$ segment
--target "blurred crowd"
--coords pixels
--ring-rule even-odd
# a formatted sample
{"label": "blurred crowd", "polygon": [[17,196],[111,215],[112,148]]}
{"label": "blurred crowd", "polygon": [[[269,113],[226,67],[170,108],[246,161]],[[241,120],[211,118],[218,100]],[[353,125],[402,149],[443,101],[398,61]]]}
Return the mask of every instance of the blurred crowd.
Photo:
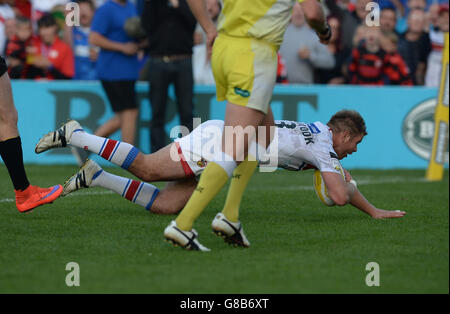
{"label": "blurred crowd", "polygon": [[[319,43],[314,32],[306,24],[300,5],[295,5],[291,22],[287,29],[284,42],[279,51],[278,84],[349,84],[372,85],[415,85],[438,86],[441,72],[441,54],[444,42],[444,33],[449,30],[448,0],[372,0],[377,3],[380,9],[379,23],[367,6],[370,0],[321,0],[326,9],[328,22],[334,32],[331,42],[327,47]],[[89,40],[91,25],[99,7],[112,0],[86,0],[72,1],[78,3],[80,15],[79,26],[68,25],[65,20],[74,18],[65,6],[71,1],[63,0],[0,0],[0,53],[7,60],[10,77],[14,79],[61,79],[94,80],[99,78],[97,63],[100,48]],[[137,44],[122,47],[127,55],[136,55],[139,67],[139,79],[148,80],[149,63],[148,37],[140,26],[131,22],[126,24],[130,42]],[[192,63],[195,84],[213,84],[214,81],[204,43],[206,38],[198,24],[193,36]],[[212,18],[217,20],[221,7],[218,0],[207,0],[208,10]],[[129,0],[135,7],[138,18],[143,14],[144,0]],[[178,0],[157,0],[162,1],[178,3]]]}

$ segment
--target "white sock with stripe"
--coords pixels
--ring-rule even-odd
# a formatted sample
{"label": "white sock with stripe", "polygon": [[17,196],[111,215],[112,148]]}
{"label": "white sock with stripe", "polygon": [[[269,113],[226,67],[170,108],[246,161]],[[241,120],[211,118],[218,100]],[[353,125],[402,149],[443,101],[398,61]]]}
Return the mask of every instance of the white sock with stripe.
{"label": "white sock with stripe", "polygon": [[118,176],[107,172],[103,170],[101,170],[95,174],[92,181],[91,186],[99,186],[113,191],[132,202],[142,206],[148,210],[150,209],[159,192],[158,188],[150,184]]}
{"label": "white sock with stripe", "polygon": [[113,163],[127,170],[131,164],[139,153],[139,150],[130,144],[97,136],[87,133],[82,130],[75,130],[72,134],[69,145],[76,147],[92,152]]}

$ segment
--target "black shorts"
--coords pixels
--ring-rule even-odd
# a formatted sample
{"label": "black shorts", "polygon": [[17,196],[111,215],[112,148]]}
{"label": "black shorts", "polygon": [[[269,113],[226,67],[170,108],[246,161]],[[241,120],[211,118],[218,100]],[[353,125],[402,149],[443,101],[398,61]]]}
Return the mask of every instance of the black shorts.
{"label": "black shorts", "polygon": [[135,85],[136,81],[100,81],[111,105],[113,112],[120,112],[127,109],[134,109],[138,108],[137,104],[136,99]]}
{"label": "black shorts", "polygon": [[8,69],[5,61],[3,57],[0,56],[0,77],[4,75],[7,71]]}

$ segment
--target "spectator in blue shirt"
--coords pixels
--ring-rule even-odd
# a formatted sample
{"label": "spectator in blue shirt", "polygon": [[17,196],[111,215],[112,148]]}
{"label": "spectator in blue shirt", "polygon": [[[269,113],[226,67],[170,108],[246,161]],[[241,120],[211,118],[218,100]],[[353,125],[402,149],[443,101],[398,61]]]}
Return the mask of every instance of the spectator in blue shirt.
{"label": "spectator in blue shirt", "polygon": [[137,16],[137,12],[135,6],[127,0],[110,0],[97,9],[93,21],[89,38],[89,44],[101,47],[97,61],[97,75],[101,82],[115,115],[95,132],[97,136],[107,137],[119,129],[121,130],[122,141],[132,144],[134,144],[136,127],[136,121],[138,114],[138,106],[136,100],[135,84],[139,74],[139,65],[137,54],[139,48],[138,44],[131,39],[124,30],[124,25],[128,19]]}
{"label": "spectator in blue shirt", "polygon": [[90,29],[95,10],[95,7],[92,0],[79,0],[78,2],[80,10],[80,26],[76,26],[73,28],[72,43],[75,60],[75,75],[73,79],[78,80],[97,80],[96,63],[98,55],[98,47],[91,46],[89,43],[89,37]]}

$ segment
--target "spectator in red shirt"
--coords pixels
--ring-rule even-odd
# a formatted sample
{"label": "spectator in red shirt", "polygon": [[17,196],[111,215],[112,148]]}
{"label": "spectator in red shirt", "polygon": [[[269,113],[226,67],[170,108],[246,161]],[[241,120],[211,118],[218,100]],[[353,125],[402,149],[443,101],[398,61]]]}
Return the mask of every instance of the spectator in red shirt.
{"label": "spectator in red shirt", "polygon": [[39,39],[34,47],[33,55],[29,59],[30,64],[37,68],[39,70],[34,77],[28,77],[31,78],[62,79],[71,79],[74,75],[74,59],[71,47],[58,37],[58,26],[56,21],[51,14],[45,14],[38,22],[38,29]]}
{"label": "spectator in red shirt", "polygon": [[381,41],[381,45],[386,54],[384,62],[384,72],[388,80],[390,85],[413,85],[412,77],[411,77],[409,69],[402,57],[398,52],[398,36],[393,32],[388,32],[383,34]]}
{"label": "spectator in red shirt", "polygon": [[385,53],[380,47],[381,31],[376,27],[372,27],[362,26],[359,30],[363,40],[357,44],[357,47],[353,48],[351,61],[349,68],[350,84],[365,85],[384,85],[383,77]]}
{"label": "spectator in red shirt", "polygon": [[15,34],[8,43],[6,49],[6,57],[9,69],[9,74],[10,78],[26,78],[29,66],[26,61],[27,57],[27,49],[33,46],[33,42],[37,40],[37,37],[33,35],[31,22],[29,19],[22,17],[17,17],[16,20],[17,25]]}

